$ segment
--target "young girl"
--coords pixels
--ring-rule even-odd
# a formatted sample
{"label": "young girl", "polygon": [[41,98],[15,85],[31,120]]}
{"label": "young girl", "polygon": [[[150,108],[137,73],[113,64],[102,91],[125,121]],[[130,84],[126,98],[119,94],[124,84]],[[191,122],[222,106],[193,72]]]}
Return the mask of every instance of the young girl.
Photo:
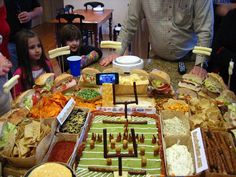
{"label": "young girl", "polygon": [[[72,24],[68,24],[64,26],[63,26],[60,32],[60,40],[62,45],[65,46],[67,45],[70,46],[70,52],[71,50],[70,56],[75,55],[81,56],[81,68],[83,68],[99,60],[102,56],[102,51],[99,49],[95,47],[91,46],[84,46],[82,43],[82,36],[80,31],[77,26],[76,26]],[[69,69],[69,65],[66,59],[62,60],[64,61],[64,71],[66,71]],[[63,71],[63,68],[61,68],[62,69]]]}
{"label": "young girl", "polygon": [[43,73],[48,72],[52,72],[52,68],[50,63],[48,59],[46,57],[43,50],[42,44],[37,34],[34,32],[30,30],[21,30],[17,35],[16,44],[16,48],[19,61],[19,66],[15,72],[14,75],[20,75],[20,79],[19,79],[18,83],[13,90],[14,90],[13,96],[17,96],[18,95],[22,92],[26,90],[31,88],[34,84],[34,80]]}

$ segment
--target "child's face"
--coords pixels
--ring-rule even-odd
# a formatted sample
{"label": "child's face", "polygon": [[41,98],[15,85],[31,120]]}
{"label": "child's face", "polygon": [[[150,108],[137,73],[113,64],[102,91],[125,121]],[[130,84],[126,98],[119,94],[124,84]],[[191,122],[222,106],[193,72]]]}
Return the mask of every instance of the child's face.
{"label": "child's face", "polygon": [[79,48],[80,44],[80,41],[78,40],[69,40],[71,41],[67,41],[66,44],[67,45],[71,46],[70,47],[70,50],[73,52],[77,52]]}
{"label": "child's face", "polygon": [[39,60],[42,54],[42,49],[41,44],[38,38],[39,37],[32,37],[34,38],[30,38],[29,37],[28,42],[29,58],[32,60]]}

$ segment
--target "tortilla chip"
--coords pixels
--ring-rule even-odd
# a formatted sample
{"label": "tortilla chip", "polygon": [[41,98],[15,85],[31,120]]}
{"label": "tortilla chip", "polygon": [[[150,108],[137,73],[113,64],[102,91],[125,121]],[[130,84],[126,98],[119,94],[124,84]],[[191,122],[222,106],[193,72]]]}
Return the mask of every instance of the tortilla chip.
{"label": "tortilla chip", "polygon": [[29,149],[26,145],[25,139],[23,137],[22,140],[21,138],[17,144],[19,152],[19,157],[26,157],[26,154],[30,151],[30,147]]}
{"label": "tortilla chip", "polygon": [[9,140],[5,146],[2,152],[5,156],[10,156],[12,153],[14,148],[16,137],[15,133],[13,132],[9,134]]}

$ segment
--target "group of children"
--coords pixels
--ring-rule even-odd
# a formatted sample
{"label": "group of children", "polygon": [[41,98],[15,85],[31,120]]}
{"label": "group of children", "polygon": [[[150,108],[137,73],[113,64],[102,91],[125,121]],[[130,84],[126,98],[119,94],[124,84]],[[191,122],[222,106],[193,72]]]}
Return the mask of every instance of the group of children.
{"label": "group of children", "polygon": [[[18,96],[22,92],[33,87],[34,81],[37,77],[43,73],[48,72],[53,72],[52,66],[46,56],[43,49],[42,43],[39,37],[36,33],[31,30],[22,30],[17,34],[16,47],[18,58],[19,65],[17,69],[13,75],[20,75],[20,79],[19,79],[18,83],[13,90],[13,96]],[[81,56],[81,69],[99,60],[102,56],[102,51],[98,48],[91,46],[84,46],[82,42],[82,36],[80,31],[78,27],[72,24],[67,24],[62,27],[60,35],[61,42],[62,46],[70,46],[70,56],[75,55]],[[65,56],[64,61],[63,59],[64,65],[64,71],[66,71],[70,68],[66,59],[69,56]]]}

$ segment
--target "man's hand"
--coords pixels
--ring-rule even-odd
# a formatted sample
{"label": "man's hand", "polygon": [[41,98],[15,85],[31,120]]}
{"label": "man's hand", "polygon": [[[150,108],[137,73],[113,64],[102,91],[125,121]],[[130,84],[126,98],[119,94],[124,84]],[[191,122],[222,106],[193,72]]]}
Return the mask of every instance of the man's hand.
{"label": "man's hand", "polygon": [[31,12],[24,11],[18,14],[18,18],[20,22],[21,23],[25,23],[29,22],[32,18]]}
{"label": "man's hand", "polygon": [[11,62],[2,55],[0,53],[0,76],[7,74],[12,66]]}
{"label": "man's hand", "polygon": [[121,55],[116,54],[112,54],[110,55],[109,55],[101,60],[99,64],[102,66],[106,66],[110,64],[113,60],[120,56]]}

